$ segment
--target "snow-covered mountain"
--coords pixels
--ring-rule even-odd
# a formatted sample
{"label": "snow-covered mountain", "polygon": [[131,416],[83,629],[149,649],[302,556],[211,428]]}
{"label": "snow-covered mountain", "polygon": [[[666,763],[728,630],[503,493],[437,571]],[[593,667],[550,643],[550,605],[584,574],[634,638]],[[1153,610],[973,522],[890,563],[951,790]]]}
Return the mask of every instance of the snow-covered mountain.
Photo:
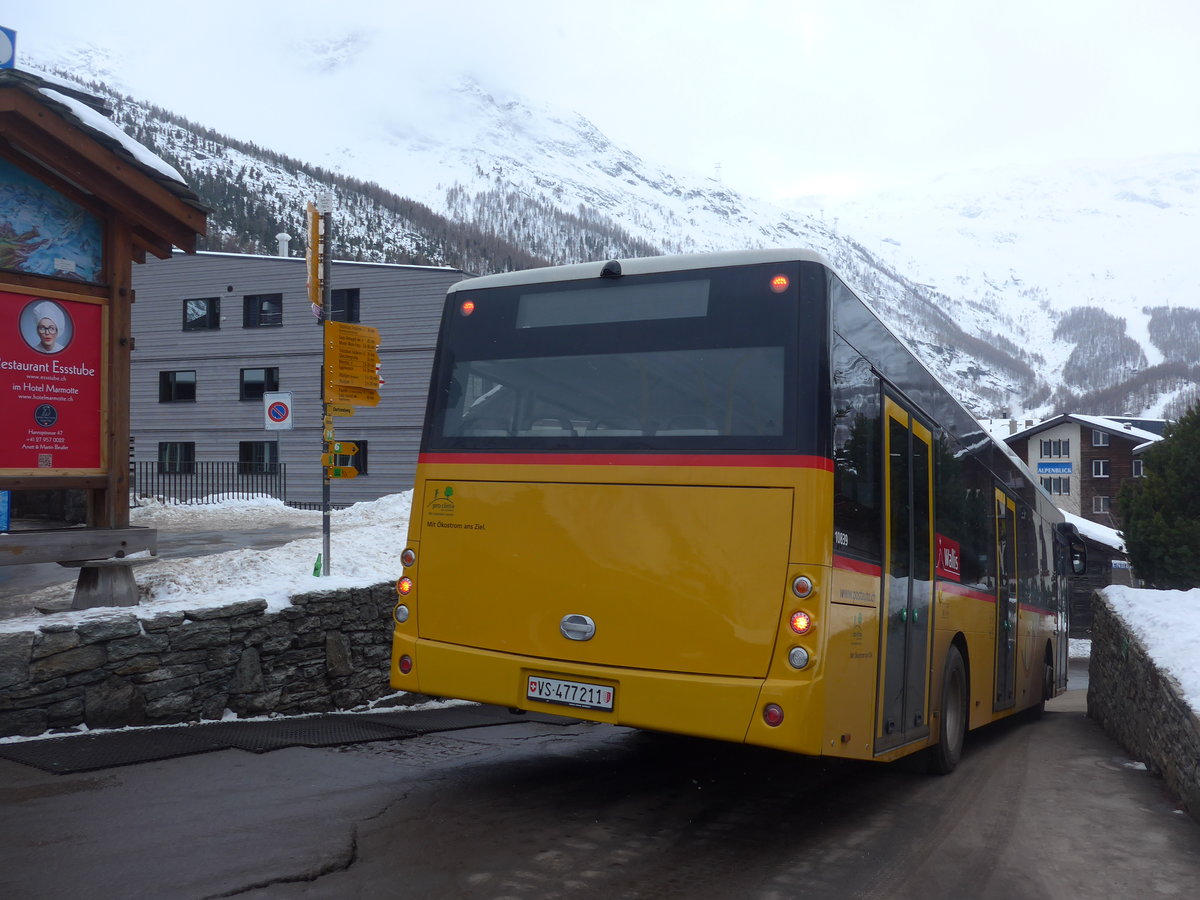
{"label": "snow-covered mountain", "polygon": [[[1196,154],[1133,160],[1120,165],[1088,163],[1052,170],[1020,169],[964,173],[912,189],[839,206],[839,230],[851,233],[898,269],[953,296],[993,311],[1037,362],[1038,371],[1051,382],[1084,393],[1183,364],[1192,367],[1199,363],[1200,279],[1200,155]],[[1149,413],[1161,412],[1162,400],[1147,403]],[[1089,319],[1099,327],[1076,327],[1081,319]],[[1081,364],[1092,350],[1095,364]],[[1080,307],[1097,311],[1082,316]]]}
{"label": "snow-covered mountain", "polygon": [[[382,260],[397,247],[435,262],[445,260],[446,248],[411,207],[424,208],[475,234],[495,237],[525,252],[467,258],[467,267],[520,267],[536,259],[564,262],[618,255],[799,245],[821,251],[967,405],[984,417],[1072,405],[1090,390],[1111,389],[1090,412],[1160,413],[1166,397],[1194,388],[1193,366],[1200,362],[1200,323],[1179,315],[1199,308],[1200,260],[1187,252],[1196,240],[1200,155],[1052,172],[1013,171],[966,175],[855,203],[811,201],[786,208],[744,195],[712,178],[669,171],[612,142],[584,116],[520,99],[499,99],[475,81],[465,81],[430,93],[404,115],[389,109],[358,123],[342,118],[325,141],[317,133],[300,149],[305,163],[225,137],[114,93],[115,119],[173,164],[214,208],[210,232],[232,242],[222,204],[252,206],[265,234],[280,226],[296,235],[304,203],[331,182],[336,194],[335,231],[345,252]],[[120,83],[109,61],[94,53],[52,67],[98,89]],[[370,182],[399,197],[381,199],[363,185]],[[1136,393],[1120,387],[1133,379]]]}

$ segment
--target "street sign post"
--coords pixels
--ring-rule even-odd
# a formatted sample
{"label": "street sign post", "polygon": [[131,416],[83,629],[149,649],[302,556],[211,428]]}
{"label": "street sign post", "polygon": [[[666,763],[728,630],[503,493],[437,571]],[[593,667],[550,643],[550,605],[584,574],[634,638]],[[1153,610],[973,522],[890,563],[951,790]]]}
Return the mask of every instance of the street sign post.
{"label": "street sign post", "polygon": [[343,404],[351,404],[355,406],[366,406],[373,407],[379,404],[379,395],[377,390],[367,388],[337,384],[326,384],[326,391],[327,401]]}
{"label": "street sign post", "polygon": [[379,366],[378,348],[380,339],[378,328],[326,320],[325,325],[325,376],[326,400],[358,406],[373,406],[378,404]]}
{"label": "street sign post", "polygon": [[263,396],[264,416],[264,426],[266,430],[293,430],[293,420],[292,392],[264,392]]}

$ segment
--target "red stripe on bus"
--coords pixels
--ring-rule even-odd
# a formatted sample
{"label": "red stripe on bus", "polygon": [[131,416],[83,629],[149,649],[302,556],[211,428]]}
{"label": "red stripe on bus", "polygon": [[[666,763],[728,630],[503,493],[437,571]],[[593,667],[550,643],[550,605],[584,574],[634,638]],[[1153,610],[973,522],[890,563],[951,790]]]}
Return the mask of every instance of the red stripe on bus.
{"label": "red stripe on bus", "polygon": [[937,590],[943,593],[951,594],[994,604],[997,601],[995,595],[982,590],[959,584],[947,581],[939,581],[937,585]]}
{"label": "red stripe on bus", "polygon": [[784,468],[807,468],[833,472],[833,462],[829,458],[800,455],[700,455],[668,454],[619,454],[509,453],[444,452],[419,454],[418,462],[422,464],[522,465],[627,466],[646,466]]}
{"label": "red stripe on bus", "polygon": [[879,565],[864,562],[841,556],[834,554],[833,563],[835,568],[875,577],[879,577],[882,571]]}
{"label": "red stripe on bus", "polygon": [[1057,615],[1056,611],[1042,607],[1035,606],[1030,604],[1022,603],[1020,605],[1020,609],[1025,612],[1034,613],[1041,615],[1052,616]]}

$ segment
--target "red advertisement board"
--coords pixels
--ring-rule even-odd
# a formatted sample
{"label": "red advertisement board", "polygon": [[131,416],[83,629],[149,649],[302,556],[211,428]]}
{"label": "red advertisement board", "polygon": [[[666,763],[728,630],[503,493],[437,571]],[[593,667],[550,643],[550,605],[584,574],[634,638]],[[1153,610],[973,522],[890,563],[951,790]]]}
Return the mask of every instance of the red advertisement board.
{"label": "red advertisement board", "polygon": [[100,304],[47,298],[0,291],[0,421],[5,422],[0,441],[0,469],[100,470],[102,466],[101,441],[103,423],[102,360],[104,310]]}

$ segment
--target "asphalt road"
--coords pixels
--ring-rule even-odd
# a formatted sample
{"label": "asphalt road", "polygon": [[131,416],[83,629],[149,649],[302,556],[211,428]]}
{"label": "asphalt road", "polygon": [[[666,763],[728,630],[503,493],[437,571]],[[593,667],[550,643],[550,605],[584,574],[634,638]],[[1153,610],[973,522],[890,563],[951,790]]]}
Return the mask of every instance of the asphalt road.
{"label": "asphalt road", "polygon": [[1084,713],[1084,693],[1076,689],[1054,701],[1042,721],[1015,720],[970,735],[962,764],[950,777],[927,776],[914,767],[829,763],[750,748],[600,726],[523,723],[321,750],[293,748],[260,755],[228,751],[58,777],[0,760],[0,894],[6,898],[149,897],[289,897],[922,898],[1059,898],[1192,896],[1200,878],[1200,826],[1176,808],[1157,780],[1128,760]]}

